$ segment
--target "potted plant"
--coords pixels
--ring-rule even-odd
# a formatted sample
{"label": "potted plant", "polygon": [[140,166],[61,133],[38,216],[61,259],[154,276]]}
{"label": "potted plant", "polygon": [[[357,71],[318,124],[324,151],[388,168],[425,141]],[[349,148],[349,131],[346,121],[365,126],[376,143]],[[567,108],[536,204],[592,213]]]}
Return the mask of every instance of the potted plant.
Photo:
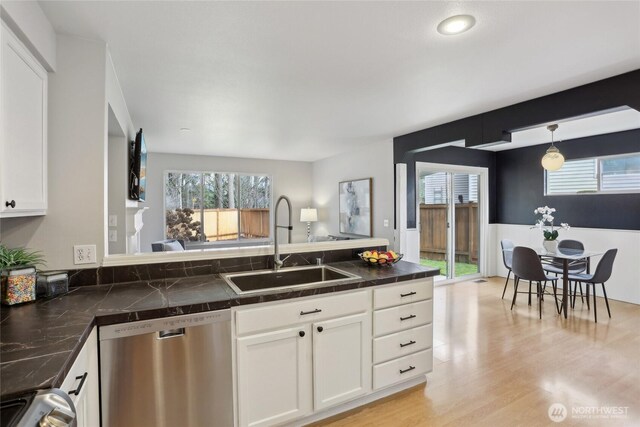
{"label": "potted plant", "polygon": [[0,244],[0,297],[2,304],[8,305],[12,305],[35,300],[36,296],[36,265],[44,265],[44,259],[40,252],[35,251],[31,251],[25,248],[18,248],[10,249],[5,246]]}
{"label": "potted plant", "polygon": [[561,223],[560,227],[554,227],[554,217],[552,214],[556,212],[556,209],[545,206],[543,207],[539,207],[534,210],[534,214],[542,216],[537,219],[536,223],[533,228],[537,228],[542,230],[544,238],[543,243],[543,247],[549,252],[556,252],[558,244],[557,239],[559,236],[558,228],[567,229],[571,227],[566,223]]}

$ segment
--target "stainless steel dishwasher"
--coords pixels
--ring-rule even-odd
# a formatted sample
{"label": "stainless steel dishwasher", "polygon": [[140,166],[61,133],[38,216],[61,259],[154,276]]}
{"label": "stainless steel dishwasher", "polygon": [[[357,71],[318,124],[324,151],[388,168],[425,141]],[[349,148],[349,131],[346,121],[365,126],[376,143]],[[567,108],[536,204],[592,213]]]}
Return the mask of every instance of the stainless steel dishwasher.
{"label": "stainless steel dishwasher", "polygon": [[157,426],[176,427],[233,426],[231,341],[230,310],[218,311],[99,327],[102,418],[102,427],[124,427]]}

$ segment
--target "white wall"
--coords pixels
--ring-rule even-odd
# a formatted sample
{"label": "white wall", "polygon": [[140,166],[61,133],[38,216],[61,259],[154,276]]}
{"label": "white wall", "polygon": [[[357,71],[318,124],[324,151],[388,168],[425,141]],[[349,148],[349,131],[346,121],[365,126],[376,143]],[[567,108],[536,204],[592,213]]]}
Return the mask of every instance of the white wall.
{"label": "white wall", "polygon": [[[339,235],[339,206],[338,183],[342,181],[373,177],[373,237],[386,238],[393,246],[394,236],[393,230],[394,216],[394,178],[393,149],[392,140],[387,141],[362,145],[342,154],[317,161],[313,163],[313,200],[312,207],[318,208],[318,217],[319,221],[312,226],[312,233],[319,236],[330,235]],[[388,227],[383,226],[385,218],[388,220]]]}
{"label": "white wall", "polygon": [[[616,300],[640,304],[640,231],[633,231],[583,228],[572,228],[568,230],[561,230],[560,239],[573,239],[583,242],[587,251],[605,251],[612,248],[618,248],[618,253],[615,261],[611,279],[606,285],[608,297]],[[494,252],[497,274],[506,278],[507,272],[503,265],[500,247],[500,240],[505,238],[513,241],[518,246],[541,247],[543,238],[540,231],[525,225],[495,224],[496,234],[495,246],[488,249]],[[597,257],[592,260],[591,271],[595,271],[597,263],[601,257]],[[598,295],[602,296],[601,289],[598,285]],[[615,312],[611,314],[615,316]]]}
{"label": "white wall", "polygon": [[108,226],[108,231],[114,231],[117,237],[117,241],[109,241],[107,236],[108,246],[107,254],[115,254],[126,253],[127,248],[126,243],[126,205],[128,184],[127,180],[128,176],[128,140],[122,135],[118,135],[110,134],[108,138],[108,208],[107,217],[113,215],[116,219],[116,227]]}
{"label": "white wall", "polygon": [[2,18],[18,37],[29,49],[34,55],[48,71],[56,71],[57,64],[56,53],[56,35],[52,26],[36,1],[13,1],[3,0],[0,4],[0,12]]}
{"label": "white wall", "polygon": [[[141,246],[143,252],[151,251],[151,242],[164,239],[164,231],[163,227],[164,213],[163,188],[164,172],[168,170],[233,172],[253,173],[271,175],[273,180],[273,200],[274,204],[280,195],[287,195],[292,202],[293,214],[292,222],[293,226],[292,242],[306,242],[306,225],[299,221],[300,209],[310,205],[312,197],[311,163],[307,162],[283,161],[207,156],[201,156],[159,153],[148,153],[147,164],[147,182],[146,201],[139,204],[149,208],[143,215],[144,226],[141,232]],[[285,224],[287,220],[286,215],[286,204],[281,203],[279,224]],[[280,238],[283,243],[286,239],[285,231],[281,231]],[[146,140],[147,144],[151,145],[153,141]]]}

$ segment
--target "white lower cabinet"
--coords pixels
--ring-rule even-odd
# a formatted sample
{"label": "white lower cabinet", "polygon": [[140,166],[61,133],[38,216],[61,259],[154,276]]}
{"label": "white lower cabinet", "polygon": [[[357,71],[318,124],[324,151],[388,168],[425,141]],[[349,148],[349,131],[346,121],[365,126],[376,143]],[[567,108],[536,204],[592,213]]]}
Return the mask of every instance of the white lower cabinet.
{"label": "white lower cabinet", "polygon": [[[242,427],[254,426],[297,425],[304,422],[300,418],[319,419],[325,414],[339,413],[343,404],[348,408],[356,399],[371,400],[376,398],[373,392],[406,382],[414,385],[416,379],[432,370],[433,279],[427,278],[368,289],[237,308],[234,312],[236,392],[236,424]],[[382,396],[389,392],[382,390],[378,395]]]}
{"label": "white lower cabinet", "polygon": [[311,386],[312,382],[311,359],[312,338],[309,324],[300,326],[238,338],[236,350],[237,360],[237,382],[239,407],[238,416],[240,426],[272,426],[307,415],[312,412],[312,401]]}
{"label": "white lower cabinet", "polygon": [[433,314],[433,278],[426,278],[374,289],[373,336],[373,389],[378,390],[420,376],[432,371],[433,363],[433,330],[432,326]]}
{"label": "white lower cabinet", "polygon": [[100,426],[99,374],[98,357],[97,328],[94,327],[88,338],[63,382],[61,389],[69,395],[73,402],[76,408],[76,413],[77,427],[93,427]]}
{"label": "white lower cabinet", "polygon": [[371,371],[370,366],[371,354],[370,313],[360,314],[313,324],[313,367],[314,389],[314,409],[318,410],[335,405],[365,394],[371,389]]}
{"label": "white lower cabinet", "polygon": [[[281,425],[368,393],[371,388],[371,291],[356,292],[243,309],[236,310],[236,362],[237,410],[238,426],[266,426]],[[257,332],[261,328],[255,319],[259,314],[267,316],[261,324],[268,328],[283,323],[274,319],[296,319],[296,324],[273,331]],[[241,335],[250,330],[250,335]]]}

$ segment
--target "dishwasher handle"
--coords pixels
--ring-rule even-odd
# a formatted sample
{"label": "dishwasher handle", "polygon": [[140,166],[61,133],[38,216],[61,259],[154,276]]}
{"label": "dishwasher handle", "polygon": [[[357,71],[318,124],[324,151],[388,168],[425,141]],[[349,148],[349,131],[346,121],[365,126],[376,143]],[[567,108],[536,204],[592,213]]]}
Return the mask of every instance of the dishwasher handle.
{"label": "dishwasher handle", "polygon": [[158,331],[158,339],[166,339],[176,337],[184,336],[185,334],[185,328],[176,328],[174,329],[170,329]]}

